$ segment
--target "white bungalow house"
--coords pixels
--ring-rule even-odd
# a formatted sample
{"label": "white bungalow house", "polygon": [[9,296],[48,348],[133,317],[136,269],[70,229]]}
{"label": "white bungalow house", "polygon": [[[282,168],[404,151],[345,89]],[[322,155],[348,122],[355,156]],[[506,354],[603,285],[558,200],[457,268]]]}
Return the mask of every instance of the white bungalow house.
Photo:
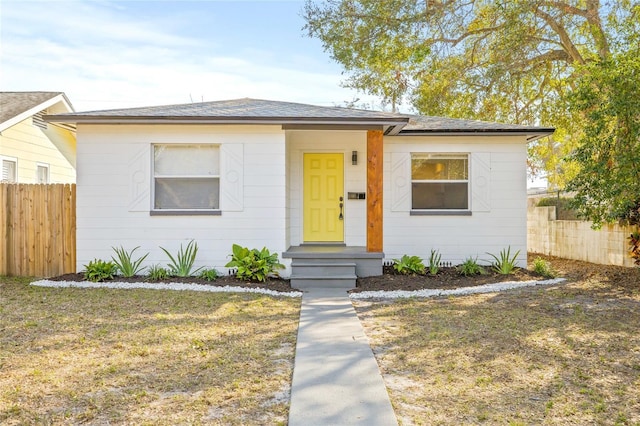
{"label": "white bungalow house", "polygon": [[43,121],[43,115],[73,112],[73,107],[63,92],[0,92],[0,182],[13,183],[74,183],[76,176],[75,164],[76,160],[76,147],[75,128],[64,123],[50,124]]}
{"label": "white bungalow house", "polygon": [[427,258],[436,249],[444,261],[459,264],[470,256],[481,260],[508,247],[519,251],[518,264],[526,265],[526,168],[527,142],[552,134],[555,129],[420,116],[252,99],[50,115],[47,122],[77,125],[77,270],[94,258],[109,259],[115,245],[150,253],[146,264],[167,263],[160,246],[174,252],[193,239],[199,244],[198,264],[223,270],[234,243],[251,248],[263,248],[280,253],[294,287],[307,285],[322,276],[347,279],[382,273],[382,259],[394,259],[406,254]]}

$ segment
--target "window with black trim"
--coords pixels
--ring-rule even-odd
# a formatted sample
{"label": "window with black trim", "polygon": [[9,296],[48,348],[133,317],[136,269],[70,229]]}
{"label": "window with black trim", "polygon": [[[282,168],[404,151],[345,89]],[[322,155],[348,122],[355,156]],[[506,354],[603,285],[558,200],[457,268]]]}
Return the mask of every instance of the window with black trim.
{"label": "window with black trim", "polygon": [[155,144],[153,148],[153,212],[203,212],[219,210],[220,176],[220,150],[218,145],[202,144],[181,144],[161,145]]}
{"label": "window with black trim", "polygon": [[412,210],[419,210],[467,211],[469,207],[469,154],[449,154],[411,153],[412,204]]}

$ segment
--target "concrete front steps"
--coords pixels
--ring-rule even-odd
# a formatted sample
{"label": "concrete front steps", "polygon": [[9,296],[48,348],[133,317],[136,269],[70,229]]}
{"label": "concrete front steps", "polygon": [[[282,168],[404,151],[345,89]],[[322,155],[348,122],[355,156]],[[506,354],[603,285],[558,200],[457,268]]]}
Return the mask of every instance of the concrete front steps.
{"label": "concrete front steps", "polygon": [[356,284],[356,263],[328,262],[321,260],[311,259],[292,261],[291,287],[300,289],[322,287],[329,288],[355,288]]}
{"label": "concrete front steps", "polygon": [[299,289],[320,288],[355,288],[357,277],[373,276],[382,274],[382,261],[383,253],[368,253],[364,247],[347,247],[343,245],[324,245],[304,245],[291,247],[283,254],[283,258],[292,258],[291,287]]}

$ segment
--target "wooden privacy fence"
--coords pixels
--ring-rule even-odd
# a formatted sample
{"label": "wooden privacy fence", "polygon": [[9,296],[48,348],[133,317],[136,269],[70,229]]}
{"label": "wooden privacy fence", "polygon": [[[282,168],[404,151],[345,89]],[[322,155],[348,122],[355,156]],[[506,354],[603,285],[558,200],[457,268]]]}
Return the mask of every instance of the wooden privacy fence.
{"label": "wooden privacy fence", "polygon": [[75,272],[76,254],[76,184],[56,184],[42,185],[1,183],[0,188],[0,275],[17,275],[46,277]]}

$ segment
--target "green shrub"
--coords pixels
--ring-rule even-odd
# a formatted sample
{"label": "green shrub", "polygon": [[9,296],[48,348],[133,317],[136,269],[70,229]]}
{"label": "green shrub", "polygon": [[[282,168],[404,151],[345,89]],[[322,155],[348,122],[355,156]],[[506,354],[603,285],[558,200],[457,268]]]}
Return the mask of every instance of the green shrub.
{"label": "green shrub", "polygon": [[511,250],[509,245],[508,249],[500,251],[499,257],[490,253],[486,253],[495,259],[492,265],[492,269],[498,273],[504,275],[508,275],[513,273],[517,269],[516,264],[516,259],[520,252],[520,249],[511,257]]}
{"label": "green shrub", "polygon": [[112,261],[116,266],[119,273],[124,277],[131,277],[139,274],[145,269],[140,264],[145,260],[149,253],[135,260],[132,260],[133,253],[139,248],[139,246],[134,248],[131,252],[127,252],[123,247],[118,248],[112,247],[116,254],[117,259],[112,256]]}
{"label": "green shrub", "polygon": [[219,275],[217,270],[215,269],[204,269],[199,273],[199,278],[203,279],[207,281],[213,281],[217,279]]}
{"label": "green shrub", "polygon": [[85,279],[94,282],[99,282],[113,279],[117,271],[117,267],[113,262],[100,260],[101,259],[95,259],[88,264],[84,265],[85,269],[84,276]]}
{"label": "green shrub", "polygon": [[163,280],[169,278],[171,275],[168,269],[165,268],[160,265],[156,264],[151,266],[148,269],[148,278],[151,280]]}
{"label": "green shrub", "polygon": [[539,257],[534,258],[534,272],[538,273],[538,274],[548,278],[552,278],[556,277],[556,273],[552,268],[550,263]]}
{"label": "green shrub", "polygon": [[477,256],[476,259],[469,257],[460,265],[456,269],[458,273],[464,276],[472,276],[477,275],[486,274],[486,270],[482,266],[477,263]]}
{"label": "green shrub", "polygon": [[167,266],[168,266],[172,276],[181,277],[189,277],[199,272],[202,268],[202,267],[192,271],[193,266],[196,258],[198,247],[194,240],[191,240],[185,249],[180,244],[180,248],[175,258],[164,248],[160,247],[167,255],[171,261]]}
{"label": "green shrub", "polygon": [[429,273],[432,275],[436,275],[440,269],[441,255],[437,250],[431,250],[428,269],[429,269]]}
{"label": "green shrub", "polygon": [[232,248],[231,261],[226,264],[225,267],[233,267],[237,268],[236,277],[243,279],[247,279],[253,281],[265,281],[268,276],[278,276],[277,269],[283,269],[284,265],[280,264],[277,253],[270,253],[266,246],[262,250],[254,249],[250,249],[233,244]]}
{"label": "green shrub", "polygon": [[417,256],[412,256],[404,255],[399,259],[393,259],[393,268],[399,273],[404,275],[415,274],[424,274],[425,266],[421,258]]}

